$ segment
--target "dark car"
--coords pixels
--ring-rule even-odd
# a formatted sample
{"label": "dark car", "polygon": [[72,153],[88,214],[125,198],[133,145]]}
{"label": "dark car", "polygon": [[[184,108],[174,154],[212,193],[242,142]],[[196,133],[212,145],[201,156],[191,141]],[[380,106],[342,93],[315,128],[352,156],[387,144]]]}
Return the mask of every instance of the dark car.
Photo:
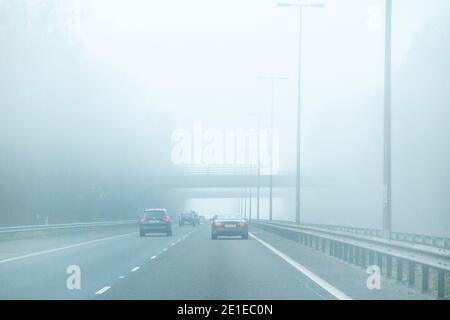
{"label": "dark car", "polygon": [[248,226],[247,221],[239,216],[232,216],[229,215],[225,216],[220,216],[216,217],[212,223],[211,238],[214,240],[221,236],[239,236],[244,239],[248,239]]}
{"label": "dark car", "polygon": [[196,219],[193,213],[184,213],[186,214],[182,214],[179,219],[179,225],[180,227],[184,225],[190,225],[195,226],[196,224]]}
{"label": "dark car", "polygon": [[143,214],[139,219],[139,232],[141,237],[145,236],[148,233],[164,233],[168,236],[172,236],[172,224],[170,218],[165,209],[146,209]]}

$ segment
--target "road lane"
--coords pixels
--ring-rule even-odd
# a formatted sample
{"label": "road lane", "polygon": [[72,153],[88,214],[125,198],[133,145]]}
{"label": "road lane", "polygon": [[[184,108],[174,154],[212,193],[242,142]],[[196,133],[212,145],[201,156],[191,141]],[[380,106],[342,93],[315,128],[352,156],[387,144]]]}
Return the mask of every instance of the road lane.
{"label": "road lane", "polygon": [[[297,243],[262,230],[251,228],[252,232],[261,242],[254,239],[244,240],[234,238],[215,240],[210,239],[210,224],[198,227],[186,226],[181,228],[174,225],[172,237],[152,235],[142,238],[138,236],[137,227],[93,234],[65,235],[43,239],[34,239],[0,242],[0,288],[0,299],[235,299],[333,299],[347,296],[356,299],[419,299],[423,296],[383,282],[381,290],[369,290],[366,286],[367,275],[364,270],[302,246]],[[81,269],[81,290],[67,290],[66,285],[68,265],[78,265]],[[29,241],[29,246],[41,251],[20,250],[27,247],[25,241]],[[13,254],[16,245],[17,253]]]}
{"label": "road lane", "polygon": [[98,298],[105,299],[336,299],[332,295],[274,254],[254,239],[243,240],[234,238],[211,240],[209,225],[205,225],[180,244],[172,248],[164,255],[158,257],[145,265],[125,279],[113,286]]}
{"label": "road lane", "polygon": [[[147,237],[139,237],[136,225],[133,233],[113,235],[103,241],[89,240],[87,244],[77,245],[84,242],[70,241],[68,246],[67,241],[63,241],[66,246],[59,246],[57,241],[47,251],[36,255],[27,251],[25,258],[8,260],[0,264],[0,299],[93,299],[96,292],[106,286],[110,286],[124,279],[130,274],[132,269],[145,264],[154,256],[159,256],[176,241],[180,240],[196,228],[187,226],[180,228],[174,225],[172,237],[156,235],[147,235]],[[70,265],[78,265],[81,269],[81,290],[67,290],[66,281],[69,276],[66,272],[66,268]],[[14,241],[3,244],[10,250],[14,247]],[[61,250],[52,250],[56,248],[64,248]],[[34,239],[28,239],[31,244]],[[80,238],[85,239],[86,234]],[[0,253],[2,248],[0,242]],[[19,241],[21,246],[23,241]]]}

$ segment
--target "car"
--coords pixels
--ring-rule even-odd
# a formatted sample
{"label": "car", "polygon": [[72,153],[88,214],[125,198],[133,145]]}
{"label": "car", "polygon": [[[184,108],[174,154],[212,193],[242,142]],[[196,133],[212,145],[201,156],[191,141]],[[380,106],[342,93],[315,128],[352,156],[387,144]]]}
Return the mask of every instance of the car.
{"label": "car", "polygon": [[194,219],[195,224],[198,225],[200,224],[200,218],[197,212],[193,211],[192,212]]}
{"label": "car", "polygon": [[243,239],[248,239],[248,224],[246,220],[242,218],[238,215],[226,215],[220,216],[220,215],[216,217],[212,223],[211,238],[214,240],[221,236],[239,236]]}
{"label": "car", "polygon": [[179,219],[179,225],[180,227],[184,225],[190,225],[194,226],[196,225],[196,221],[195,217],[193,213],[185,213],[181,215]]}
{"label": "car", "polygon": [[164,233],[168,236],[172,236],[172,225],[171,220],[168,214],[166,209],[145,209],[143,215],[139,217],[139,233],[141,237],[145,237],[147,233]]}
{"label": "car", "polygon": [[201,215],[199,217],[199,224],[203,224],[207,221],[206,220],[205,216]]}

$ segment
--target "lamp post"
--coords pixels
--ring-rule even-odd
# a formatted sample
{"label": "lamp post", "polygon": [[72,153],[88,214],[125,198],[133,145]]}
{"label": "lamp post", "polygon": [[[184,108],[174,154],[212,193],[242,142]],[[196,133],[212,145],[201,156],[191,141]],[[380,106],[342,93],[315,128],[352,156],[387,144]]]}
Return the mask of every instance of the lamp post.
{"label": "lamp post", "polygon": [[314,8],[324,8],[326,4],[322,3],[294,3],[280,2],[277,7],[296,7],[299,11],[299,44],[298,55],[298,84],[297,119],[297,145],[296,168],[296,223],[300,225],[300,205],[301,173],[301,165],[300,161],[301,151],[301,90],[302,50],[302,18],[303,8],[309,7]]}
{"label": "lamp post", "polygon": [[386,0],[385,35],[385,58],[384,81],[384,145],[383,168],[384,199],[383,204],[383,234],[386,239],[390,239],[391,235],[391,48],[392,4],[392,0]]}
{"label": "lamp post", "polygon": [[260,182],[261,170],[260,149],[260,135],[261,121],[261,117],[269,114],[261,113],[251,113],[250,116],[256,116],[257,118],[257,177],[256,198],[256,219],[259,220],[260,218]]}
{"label": "lamp post", "polygon": [[287,80],[287,77],[279,77],[281,76],[275,77],[276,76],[268,77],[264,76],[260,76],[256,79],[261,80],[269,80],[271,84],[271,96],[270,119],[270,132],[269,136],[270,144],[269,142],[270,150],[269,149],[270,156],[269,189],[269,220],[272,221],[273,215],[273,135],[274,113],[274,96],[275,82],[281,80]]}

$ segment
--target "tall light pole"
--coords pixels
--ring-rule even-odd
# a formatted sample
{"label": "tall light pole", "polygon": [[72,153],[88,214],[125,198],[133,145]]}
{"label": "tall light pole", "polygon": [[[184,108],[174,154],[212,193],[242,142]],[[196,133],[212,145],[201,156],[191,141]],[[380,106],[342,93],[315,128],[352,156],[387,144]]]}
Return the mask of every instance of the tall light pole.
{"label": "tall light pole", "polygon": [[272,221],[273,215],[273,138],[274,116],[274,96],[275,82],[281,80],[287,80],[287,77],[274,76],[268,77],[264,76],[260,76],[256,78],[259,80],[270,80],[271,86],[271,96],[270,119],[270,131],[269,138],[270,142],[269,144],[270,148],[269,150],[270,156],[269,189],[269,220]]}
{"label": "tall light pole", "polygon": [[318,8],[324,8],[326,4],[320,3],[291,3],[281,2],[277,4],[280,7],[296,7],[299,11],[299,22],[298,63],[298,86],[297,127],[297,145],[296,168],[296,223],[300,225],[300,208],[301,200],[300,196],[301,184],[301,163],[300,159],[301,155],[301,86],[302,52],[302,18],[303,8],[307,7]]}
{"label": "tall light pole", "polygon": [[385,59],[384,82],[384,146],[383,169],[384,198],[383,205],[383,234],[386,239],[390,239],[391,235],[391,38],[392,16],[392,0],[386,0],[385,35]]}
{"label": "tall light pole", "polygon": [[260,218],[260,182],[261,170],[260,149],[260,139],[261,117],[266,115],[268,114],[260,113],[252,113],[251,116],[256,116],[257,118],[257,187],[256,194],[257,192],[256,199],[256,219],[259,220]]}

